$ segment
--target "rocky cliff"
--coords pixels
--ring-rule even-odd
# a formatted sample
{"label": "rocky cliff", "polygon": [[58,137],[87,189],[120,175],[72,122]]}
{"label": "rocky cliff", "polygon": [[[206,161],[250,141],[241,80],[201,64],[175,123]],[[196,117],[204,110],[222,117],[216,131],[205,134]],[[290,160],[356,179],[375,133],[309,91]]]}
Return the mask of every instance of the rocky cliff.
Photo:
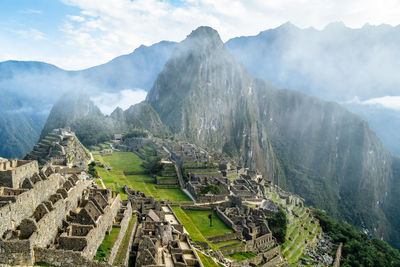
{"label": "rocky cliff", "polygon": [[159,113],[161,119],[177,137],[202,145],[223,151],[235,157],[246,166],[255,167],[263,170],[265,175],[283,187],[303,196],[311,205],[328,210],[332,214],[358,226],[375,235],[389,239],[389,216],[384,211],[383,205],[387,200],[389,183],[393,180],[392,165],[392,157],[365,121],[336,104],[305,95],[296,91],[276,89],[265,81],[253,78],[245,69],[227,50],[215,30],[207,27],[200,27],[179,44],[159,75],[147,98],[147,102]]}

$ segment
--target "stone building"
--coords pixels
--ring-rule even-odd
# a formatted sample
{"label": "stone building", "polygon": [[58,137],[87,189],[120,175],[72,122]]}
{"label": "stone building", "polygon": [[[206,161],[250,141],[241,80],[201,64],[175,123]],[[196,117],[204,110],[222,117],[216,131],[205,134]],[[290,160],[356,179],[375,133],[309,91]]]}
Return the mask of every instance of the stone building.
{"label": "stone building", "polygon": [[132,246],[130,264],[133,266],[156,266],[160,267],[165,266],[185,266],[202,267],[203,265],[196,251],[191,244],[188,235],[184,233],[183,226],[170,207],[164,203],[158,201],[151,197],[148,197],[139,191],[132,190],[131,188],[125,187],[125,190],[128,194],[128,198],[131,202],[137,213],[138,221],[138,225]]}
{"label": "stone building", "polygon": [[125,230],[132,213],[130,202],[121,200],[119,194],[108,189],[98,189],[86,172],[78,169],[44,167],[40,170],[36,161],[21,161],[0,159],[0,175],[1,179],[0,192],[0,265],[16,265],[31,266],[36,262],[44,262],[53,266],[107,266],[106,264],[93,262],[92,259],[107,232],[111,229],[112,225],[122,224]]}

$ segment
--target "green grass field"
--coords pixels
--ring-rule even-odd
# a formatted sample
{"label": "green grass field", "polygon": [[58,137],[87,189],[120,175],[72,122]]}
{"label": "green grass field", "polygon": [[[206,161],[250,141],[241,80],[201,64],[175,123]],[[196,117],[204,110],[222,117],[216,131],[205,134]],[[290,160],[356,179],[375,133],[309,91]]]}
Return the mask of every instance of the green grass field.
{"label": "green grass field", "polygon": [[[184,210],[179,207],[172,207],[174,212],[182,223],[189,234],[191,239],[196,242],[208,243],[211,248],[215,250],[219,250],[222,245],[218,243],[214,244],[206,239],[208,237],[212,237],[222,235],[226,233],[233,233],[233,230],[231,229],[218,218],[214,211],[213,218],[213,227],[210,227],[209,222],[208,216],[210,213],[210,211],[198,211]],[[236,246],[240,246],[243,244],[239,244]]]}
{"label": "green grass field", "polygon": [[230,258],[238,262],[242,261],[246,259],[250,259],[258,255],[252,252],[237,252],[228,255],[228,258]]}
{"label": "green grass field", "polygon": [[189,234],[191,239],[196,242],[195,241],[212,244],[206,240],[206,239],[190,218],[182,208],[178,207],[172,207],[173,210],[176,215],[183,224],[185,228]]}
{"label": "green grass field", "polygon": [[213,212],[212,221],[212,227],[210,227],[210,221],[208,217],[210,213],[210,211],[200,211],[188,210],[184,210],[184,211],[194,224],[205,237],[212,237],[226,234],[227,233],[233,233],[233,230],[227,226],[224,222],[219,219],[215,212]]}
{"label": "green grass field", "polygon": [[219,267],[220,265],[214,262],[214,260],[208,256],[198,251],[197,252],[204,266],[205,267]]}
{"label": "green grass field", "polygon": [[[125,184],[136,190],[140,190],[147,195],[152,196],[159,200],[166,200],[172,202],[189,202],[192,200],[180,189],[157,189],[156,184],[153,178],[146,174],[132,175],[125,175],[124,172],[134,172],[145,171],[145,168],[141,165],[143,160],[135,154],[130,152],[115,152],[110,156],[102,156],[98,153],[93,153],[94,160],[113,167],[110,171],[100,167],[96,166],[99,175],[102,179],[106,187],[110,187],[114,190],[119,190],[121,194],[121,199],[127,199],[126,195],[122,189]],[[118,184],[119,188],[116,188]]]}
{"label": "green grass field", "polygon": [[94,257],[93,260],[102,261],[102,260],[104,257],[107,261],[109,257],[113,246],[119,234],[120,230],[120,228],[118,227],[113,227],[110,233],[105,235],[105,236]]}

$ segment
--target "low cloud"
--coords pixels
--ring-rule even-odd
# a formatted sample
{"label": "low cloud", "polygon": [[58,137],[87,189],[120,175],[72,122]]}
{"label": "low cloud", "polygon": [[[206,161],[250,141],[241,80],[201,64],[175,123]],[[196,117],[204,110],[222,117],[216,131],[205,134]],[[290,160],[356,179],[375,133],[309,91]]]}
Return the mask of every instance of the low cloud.
{"label": "low cloud", "polygon": [[112,113],[115,109],[115,108],[119,107],[125,110],[132,105],[142,102],[146,98],[147,92],[141,89],[137,89],[133,90],[131,89],[127,89],[116,93],[101,93],[97,96],[90,98],[100,109],[104,114],[108,115]]}
{"label": "low cloud", "polygon": [[383,96],[385,97],[374,98],[362,101],[357,97],[356,97],[350,101],[349,101],[344,104],[349,104],[370,105],[375,105],[380,107],[397,111],[400,111],[400,96]]}
{"label": "low cloud", "polygon": [[383,97],[370,99],[362,102],[364,103],[362,104],[366,104],[379,105],[385,108],[394,110],[399,111],[400,111],[400,96],[385,96]]}

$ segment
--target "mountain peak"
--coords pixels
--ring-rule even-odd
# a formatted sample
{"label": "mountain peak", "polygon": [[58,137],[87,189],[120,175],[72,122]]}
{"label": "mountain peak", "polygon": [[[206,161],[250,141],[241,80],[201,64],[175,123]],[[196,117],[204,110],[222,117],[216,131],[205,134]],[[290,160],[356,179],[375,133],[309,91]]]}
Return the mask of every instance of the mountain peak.
{"label": "mountain peak", "polygon": [[202,47],[206,49],[212,49],[219,48],[223,46],[223,43],[217,31],[214,29],[208,26],[200,26],[189,34],[185,40],[183,41],[187,46],[189,42],[191,48],[195,47]]}

